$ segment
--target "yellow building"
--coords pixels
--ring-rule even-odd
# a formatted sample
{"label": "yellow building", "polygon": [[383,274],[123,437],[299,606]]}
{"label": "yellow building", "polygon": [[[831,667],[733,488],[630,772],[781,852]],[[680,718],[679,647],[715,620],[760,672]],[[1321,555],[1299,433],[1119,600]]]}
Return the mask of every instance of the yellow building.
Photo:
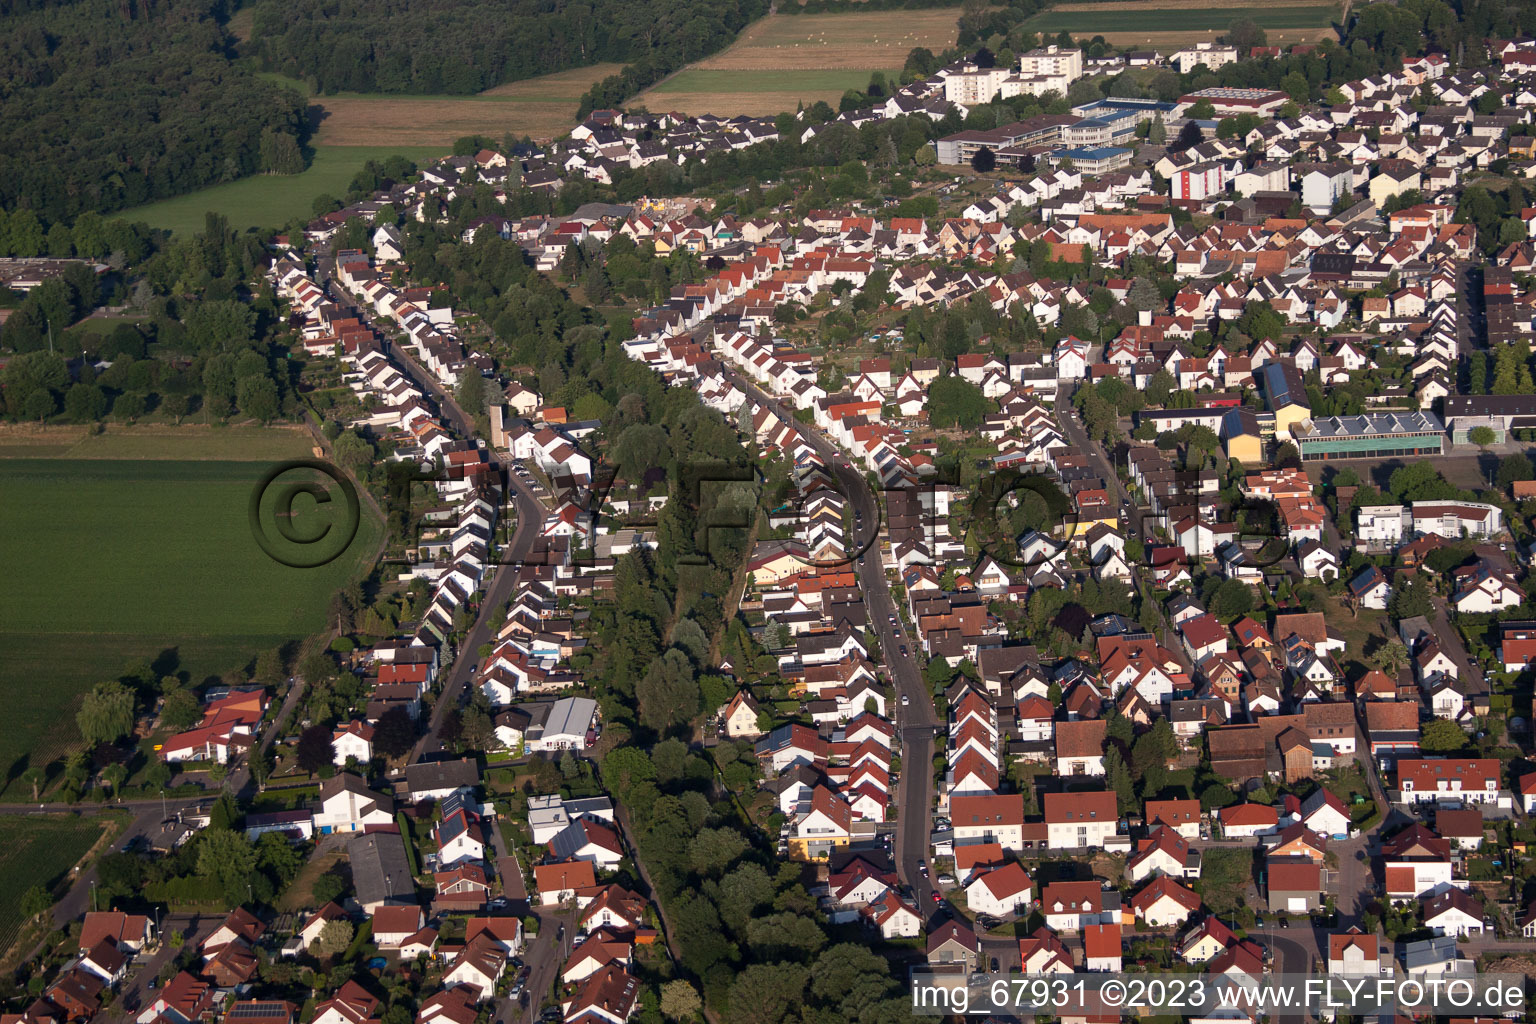
{"label": "yellow building", "polygon": [[1223,417],[1220,432],[1228,458],[1237,460],[1245,465],[1261,465],[1264,461],[1264,443],[1257,416],[1252,410],[1241,408],[1230,409]]}
{"label": "yellow building", "polygon": [[1292,427],[1311,420],[1309,400],[1299,371],[1294,364],[1269,361],[1264,364],[1260,376],[1267,407],[1273,414],[1275,436],[1282,441],[1291,439]]}
{"label": "yellow building", "polygon": [[760,587],[806,571],[812,567],[804,542],[778,540],[760,542],[747,566],[755,585]]}
{"label": "yellow building", "polygon": [[809,809],[796,822],[788,843],[790,859],[804,862],[827,860],[832,852],[848,847],[851,837],[852,810],[847,803],[824,786],[818,786],[813,790]]}

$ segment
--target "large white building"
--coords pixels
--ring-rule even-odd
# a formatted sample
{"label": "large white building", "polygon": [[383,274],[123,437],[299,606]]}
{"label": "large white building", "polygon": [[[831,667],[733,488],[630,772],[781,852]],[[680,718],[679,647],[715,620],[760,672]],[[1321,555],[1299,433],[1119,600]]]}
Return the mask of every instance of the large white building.
{"label": "large white building", "polygon": [[1395,545],[1401,541],[1403,532],[1404,505],[1375,505],[1359,507],[1356,511],[1356,539],[1370,543],[1390,544]]}
{"label": "large white building", "polygon": [[1041,77],[1054,77],[1065,78],[1069,84],[1083,76],[1083,52],[1075,48],[1062,48],[1054,44],[1026,52],[1020,58],[1019,74],[1024,78]]}
{"label": "large white building", "polygon": [[1175,172],[1170,182],[1172,199],[1182,202],[1200,202],[1226,190],[1226,165],[1218,160],[1191,166]]}
{"label": "large white building", "polygon": [[1203,64],[1209,69],[1214,70],[1237,61],[1238,55],[1236,47],[1230,46],[1219,46],[1209,42],[1203,42],[1177,51],[1170,56],[1170,61],[1176,65],[1181,74],[1187,74],[1197,66]]}
{"label": "large white building", "polygon": [[1413,529],[1420,534],[1434,533],[1451,540],[1459,540],[1464,535],[1474,537],[1489,537],[1503,530],[1502,511],[1499,507],[1483,503],[1459,501],[1422,501],[1412,503]]}

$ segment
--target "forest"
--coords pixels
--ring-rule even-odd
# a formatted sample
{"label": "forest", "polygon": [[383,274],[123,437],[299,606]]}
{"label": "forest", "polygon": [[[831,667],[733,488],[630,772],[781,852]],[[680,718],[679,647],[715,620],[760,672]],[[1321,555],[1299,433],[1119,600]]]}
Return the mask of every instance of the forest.
{"label": "forest", "polygon": [[290,173],[302,170],[306,103],[296,92],[264,82],[231,63],[223,0],[157,0],[153,3],[118,3],[113,0],[66,0],[45,5],[35,0],[0,6],[0,209],[30,208],[45,222],[68,221],[83,212],[121,209],[263,171]]}
{"label": "forest", "polygon": [[[238,236],[221,216],[209,214],[204,234],[153,249],[154,240],[117,221],[98,226],[91,214],[78,220],[73,231],[76,246],[111,248],[110,260],[130,266],[140,277],[132,290],[132,301],[150,313],[143,321],[118,323],[108,334],[71,333],[72,355],[85,345],[89,357],[74,371],[64,354],[49,350],[49,327],[56,333],[104,300],[124,302],[125,293],[103,294],[103,284],[84,263],[31,291],[15,308],[0,333],[0,346],[16,352],[0,374],[0,415],[13,420],[47,420],[62,414],[73,422],[91,424],[110,417],[129,422],[157,412],[178,421],[192,413],[222,419],[236,413],[264,422],[293,416],[298,407],[297,364],[287,358],[281,337],[283,319],[270,285],[262,284],[248,303],[238,293],[255,274],[266,254],[255,235]],[[111,362],[98,373],[94,362]]]}
{"label": "forest", "polygon": [[502,3],[479,0],[346,0],[340,2],[260,0],[253,10],[255,50],[267,68],[307,80],[320,93],[343,91],[425,94],[471,94],[496,85],[601,62],[660,64],[674,69],[726,46],[744,26],[768,11],[766,0],[599,0],[554,4],[531,0]]}

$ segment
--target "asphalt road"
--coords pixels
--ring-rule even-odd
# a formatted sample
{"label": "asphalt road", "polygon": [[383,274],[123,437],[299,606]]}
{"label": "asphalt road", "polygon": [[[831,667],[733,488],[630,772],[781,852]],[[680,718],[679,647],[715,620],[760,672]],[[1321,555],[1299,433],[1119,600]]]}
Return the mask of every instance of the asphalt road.
{"label": "asphalt road", "polygon": [[[457,653],[457,657],[433,709],[427,734],[419,740],[411,760],[432,760],[444,752],[440,736],[442,723],[449,709],[461,706],[468,698],[468,687],[478,663],[477,649],[493,639],[491,615],[511,598],[516,582],[516,567],[526,558],[542,526],[546,511],[530,489],[522,484],[515,473],[505,473],[509,496],[516,507],[516,528],[510,543],[501,549],[492,582],[481,603],[477,619]],[[390,357],[424,392],[432,395],[444,420],[463,438],[476,438],[474,421],[458,404],[452,394],[401,345],[390,344]],[[328,256],[320,258],[318,273],[329,297],[388,334],[389,326],[369,310],[359,305],[331,276],[334,261]]]}
{"label": "asphalt road", "polygon": [[573,947],[576,914],[568,906],[538,908],[539,933],[525,950],[524,959],[529,971],[524,988],[524,996],[517,999],[501,999],[497,1001],[494,1017],[495,1024],[514,1024],[535,1021]]}
{"label": "asphalt road", "polygon": [[[880,531],[883,511],[866,478],[841,450],[812,427],[800,425],[805,438],[831,468],[864,530],[855,532],[855,551],[863,550],[855,560],[855,571],[896,697],[894,719],[901,737],[902,767],[896,797],[898,820],[895,854],[898,877],[912,889],[919,913],[926,919],[933,911],[933,889],[927,869],[934,804],[934,782],[931,768],[938,717],[922,674],[914,638],[906,635],[882,564],[878,540],[864,549],[872,531]],[[794,411],[770,396],[728,365],[724,372],[754,400],[776,411],[787,422],[794,422]]]}
{"label": "asphalt road", "polygon": [[[201,916],[180,914],[168,916],[161,921],[158,936],[160,940],[159,948],[149,956],[135,959],[128,978],[119,990],[118,997],[103,1017],[105,1024],[123,1024],[136,1018],[137,1014],[159,996],[157,978],[164,965],[175,958],[186,945],[198,945],[224,921],[224,915]],[[174,931],[181,931],[186,940],[182,948],[174,947],[164,938]],[[152,981],[156,981],[157,987],[154,991],[147,988]]]}
{"label": "asphalt road", "polygon": [[517,520],[513,538],[499,552],[500,562],[482,599],[477,618],[458,651],[457,656],[434,706],[428,733],[418,742],[413,761],[432,760],[444,750],[440,737],[442,724],[448,710],[467,701],[469,686],[478,664],[478,648],[493,640],[495,632],[492,622],[492,615],[512,597],[516,586],[517,568],[527,556],[541,532],[546,510],[513,473],[507,473],[508,493],[515,503]]}
{"label": "asphalt road", "polygon": [[[1130,536],[1145,540],[1145,523],[1143,513],[1123,486],[1102,445],[1088,436],[1073,407],[1068,402],[1058,402],[1056,419],[1070,443],[1085,452],[1093,461],[1100,476],[1105,482],[1106,489],[1122,513],[1127,515],[1131,525]],[[1166,619],[1163,607],[1148,591],[1140,572],[1133,572],[1133,584],[1143,601],[1149,602],[1156,611],[1166,647],[1177,657],[1187,672],[1193,672],[1193,666],[1181,644],[1172,641],[1174,636],[1171,625]]]}

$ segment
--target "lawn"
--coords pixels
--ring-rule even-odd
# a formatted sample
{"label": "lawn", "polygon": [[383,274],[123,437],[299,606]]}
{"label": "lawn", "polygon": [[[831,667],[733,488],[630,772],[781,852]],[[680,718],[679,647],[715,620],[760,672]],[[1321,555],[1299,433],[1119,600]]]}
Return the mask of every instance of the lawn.
{"label": "lawn", "polygon": [[1328,624],[1346,643],[1347,647],[1336,659],[1350,680],[1367,666],[1367,658],[1381,641],[1396,635],[1386,612],[1370,609],[1352,609],[1340,598],[1330,598],[1323,610]]}
{"label": "lawn", "polygon": [[79,818],[72,815],[9,816],[4,826],[8,838],[0,847],[0,952],[7,950],[15,940],[22,924],[20,905],[22,895],[34,885],[43,886],[57,896],[62,894],[61,882],[72,866],[96,844],[107,827],[121,828],[118,817]]}
{"label": "lawn", "polygon": [[345,194],[352,178],[367,161],[399,154],[421,163],[447,154],[448,146],[348,146],[316,145],[312,163],[304,172],[294,175],[257,175],[123,211],[118,216],[181,234],[190,234],[202,231],[207,211],[223,213],[234,229],[284,227],[296,217],[310,218],[315,197],[325,193],[339,198]]}
{"label": "lawn", "polygon": [[260,73],[260,77],[294,88],[311,99],[310,113],[315,129],[312,144],[321,148],[338,146],[443,147],[445,152],[461,136],[483,134],[500,138],[509,133],[545,140],[562,135],[574,126],[581,96],[595,83],[622,70],[621,65],[609,62],[505,84],[475,95],[390,95],[347,92],[315,96],[305,82],[275,73]]}
{"label": "lawn", "polygon": [[140,324],[148,322],[148,318],[143,316],[92,316],[75,324],[68,329],[70,334],[78,333],[104,336],[110,333],[121,324]]}
{"label": "lawn", "polygon": [[[12,585],[0,597],[0,677],[11,700],[9,724],[0,745],[0,796],[24,798],[16,778],[33,757],[45,765],[79,741],[73,717],[81,694],[98,681],[118,676],[129,662],[173,652],[166,662],[195,681],[243,666],[259,651],[322,629],[326,602],[374,554],[381,531],[377,521],[363,514],[355,537],[329,565],[315,569],[292,569],[271,559],[254,540],[249,515],[250,496],[275,456],[253,443],[257,461],[128,458],[0,459],[0,516],[12,536],[27,540],[11,547],[7,568]],[[293,531],[312,535],[335,513],[302,496],[294,503]],[[274,512],[270,492],[261,514]]]}

